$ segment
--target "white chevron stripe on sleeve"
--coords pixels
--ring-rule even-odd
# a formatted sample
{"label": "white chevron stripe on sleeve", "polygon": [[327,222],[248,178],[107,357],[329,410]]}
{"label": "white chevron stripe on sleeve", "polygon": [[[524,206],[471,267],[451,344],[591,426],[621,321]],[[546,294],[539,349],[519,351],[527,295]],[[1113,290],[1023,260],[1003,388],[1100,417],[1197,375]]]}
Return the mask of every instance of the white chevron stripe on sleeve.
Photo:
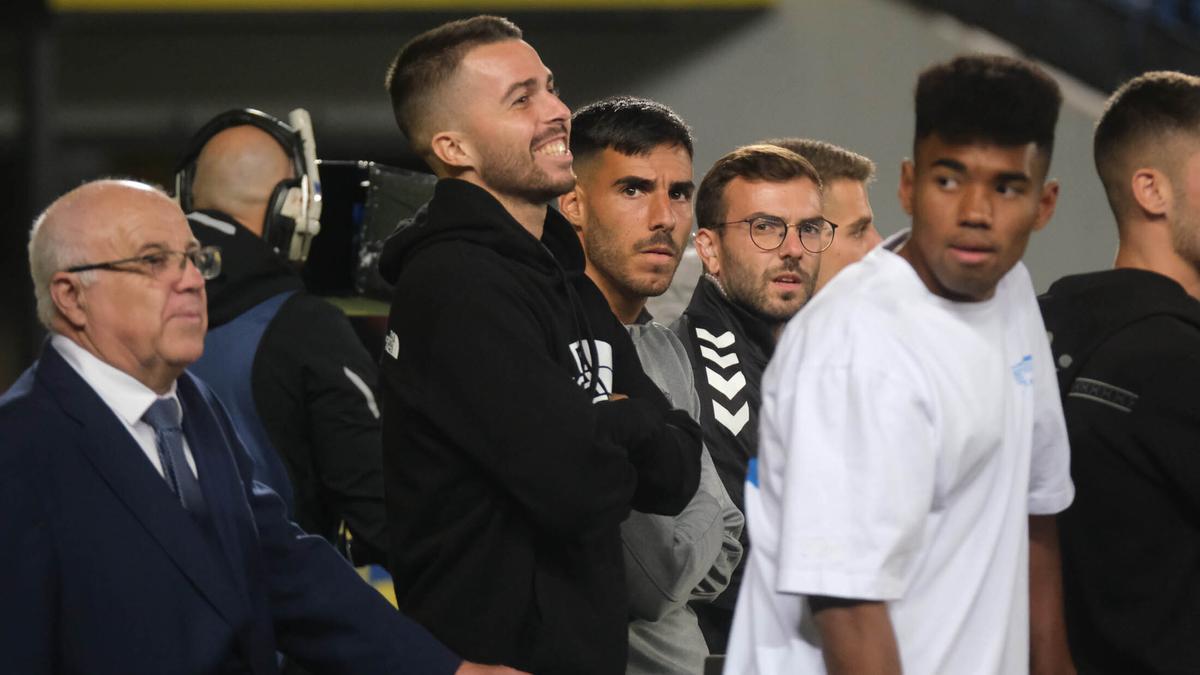
{"label": "white chevron stripe on sleeve", "polygon": [[744,403],[736,413],[732,414],[719,403],[715,401],[712,402],[714,419],[728,429],[735,436],[740,432],[749,421],[750,415],[748,403]]}
{"label": "white chevron stripe on sleeve", "polygon": [[371,390],[363,380],[355,373],[345,366],[343,368],[344,373],[351,382],[363,395],[366,401],[369,410],[376,420],[380,418],[380,413],[374,395]]}
{"label": "white chevron stripe on sleeve", "polygon": [[710,368],[706,368],[706,376],[710,385],[732,402],[733,397],[745,386],[746,382],[744,375],[740,370],[727,380]]}
{"label": "white chevron stripe on sleeve", "polygon": [[735,351],[725,355],[720,354],[712,348],[702,345],[700,347],[701,355],[706,359],[721,368],[727,368],[740,362]]}
{"label": "white chevron stripe on sleeve", "polygon": [[723,332],[720,336],[716,336],[704,329],[697,327],[695,330],[697,337],[712,344],[718,348],[724,348],[733,344],[735,340],[734,334],[730,331]]}

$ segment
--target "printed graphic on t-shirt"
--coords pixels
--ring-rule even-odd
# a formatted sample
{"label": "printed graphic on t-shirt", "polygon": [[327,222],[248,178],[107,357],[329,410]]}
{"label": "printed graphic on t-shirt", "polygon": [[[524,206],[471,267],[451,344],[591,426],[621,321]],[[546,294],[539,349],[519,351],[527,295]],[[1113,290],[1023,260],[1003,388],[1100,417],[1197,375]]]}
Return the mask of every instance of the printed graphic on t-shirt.
{"label": "printed graphic on t-shirt", "polygon": [[[587,390],[596,392],[592,402],[605,401],[612,392],[613,382],[613,354],[611,345],[605,341],[599,340],[589,341],[594,344],[596,361],[594,369],[592,362],[593,353],[588,341],[581,340],[569,344],[569,350],[574,358],[577,371],[576,381],[578,385]],[[599,382],[593,390],[593,371],[598,372],[599,376]]]}
{"label": "printed graphic on t-shirt", "polygon": [[1030,386],[1033,382],[1033,378],[1034,368],[1032,355],[1026,354],[1021,361],[1014,365],[1012,368],[1013,377],[1018,384],[1025,386]]}

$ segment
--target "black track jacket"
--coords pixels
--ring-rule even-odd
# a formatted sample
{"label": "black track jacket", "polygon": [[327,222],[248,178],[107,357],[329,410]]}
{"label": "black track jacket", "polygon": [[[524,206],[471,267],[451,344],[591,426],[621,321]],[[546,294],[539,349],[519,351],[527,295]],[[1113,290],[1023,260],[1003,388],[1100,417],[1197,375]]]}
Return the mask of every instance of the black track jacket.
{"label": "black track jacket", "polygon": [[1075,501],[1059,518],[1065,607],[1070,646],[1080,674],[1200,673],[1200,395],[1200,304],[1169,278],[1144,270],[1121,269],[1067,277],[1056,282],[1040,300],[1056,363],[1071,447]]}
{"label": "black track jacket", "polygon": [[[542,240],[535,239],[486,191],[462,180],[440,180],[425,218],[399,231],[386,245],[380,272],[395,288],[382,364],[385,484],[392,539],[392,569],[399,606],[467,660],[510,665],[542,675],[617,675],[625,669],[628,613],[619,526],[631,509],[673,515],[684,509],[699,485],[700,430],[685,412],[675,410],[642,371],[633,345],[600,292],[584,274],[584,253],[571,227],[555,210],[548,210]],[[608,391],[628,395],[628,400],[604,401]]]}

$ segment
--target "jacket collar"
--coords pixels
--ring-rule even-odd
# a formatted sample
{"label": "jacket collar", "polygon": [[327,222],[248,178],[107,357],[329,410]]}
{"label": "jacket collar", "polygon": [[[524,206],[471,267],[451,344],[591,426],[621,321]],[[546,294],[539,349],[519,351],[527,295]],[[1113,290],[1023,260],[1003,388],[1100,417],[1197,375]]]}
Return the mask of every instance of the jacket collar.
{"label": "jacket collar", "polygon": [[757,314],[730,300],[712,279],[702,274],[686,312],[694,322],[724,326],[735,331],[739,337],[745,337],[761,354],[761,359],[764,364],[772,356],[775,346],[775,325]]}
{"label": "jacket collar", "polygon": [[210,329],[218,327],[234,319],[261,302],[282,292],[303,290],[304,285],[294,268],[259,237],[250,232],[231,216],[217,210],[204,210],[189,214],[189,224],[196,238],[204,245],[215,245],[221,247],[222,267],[220,275],[206,284]]}

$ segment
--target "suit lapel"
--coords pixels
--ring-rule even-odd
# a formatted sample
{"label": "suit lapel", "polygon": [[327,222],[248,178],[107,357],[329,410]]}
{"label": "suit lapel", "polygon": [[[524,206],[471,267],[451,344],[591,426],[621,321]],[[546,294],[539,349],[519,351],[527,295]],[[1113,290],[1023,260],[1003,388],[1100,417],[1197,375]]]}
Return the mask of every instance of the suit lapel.
{"label": "suit lapel", "polygon": [[[211,523],[219,539],[223,560],[244,598],[249,596],[246,573],[248,564],[246,546],[250,544],[241,535],[253,529],[244,491],[244,483],[236,468],[236,463],[230,452],[231,445],[215,416],[215,412],[195,386],[188,375],[178,379],[177,393],[184,412],[184,432],[196,462],[202,492],[209,509]],[[237,526],[241,520],[246,521],[244,529]]]}
{"label": "suit lapel", "polygon": [[228,574],[229,564],[218,564],[221,553],[213,550],[213,545],[144,455],[141,448],[111,410],[53,348],[47,346],[37,367],[37,377],[52,394],[64,411],[82,426],[77,446],[114,493],[166,553],[202,596],[233,626],[243,626],[248,609],[244,598]]}

